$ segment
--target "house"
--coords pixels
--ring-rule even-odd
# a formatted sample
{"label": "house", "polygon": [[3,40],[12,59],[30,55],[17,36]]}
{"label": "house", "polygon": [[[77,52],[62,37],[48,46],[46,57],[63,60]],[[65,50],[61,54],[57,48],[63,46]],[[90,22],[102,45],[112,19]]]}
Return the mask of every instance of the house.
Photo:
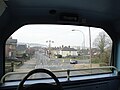
{"label": "house", "polygon": [[69,45],[68,47],[67,46],[63,47],[60,51],[60,55],[62,55],[62,57],[71,56],[78,56],[77,50],[73,48],[72,49]]}
{"label": "house", "polygon": [[16,53],[17,57],[21,58],[22,56],[23,58],[23,54],[26,54],[27,49],[27,45],[26,44],[24,45],[17,45],[16,50],[17,52]]}
{"label": "house", "polygon": [[58,55],[60,52],[61,48],[59,47],[55,47],[54,49],[53,47],[51,51],[55,54],[53,55]]}
{"label": "house", "polygon": [[59,47],[55,47],[53,48],[52,46],[51,51],[51,56],[53,57],[57,57],[59,55],[60,51],[61,48]]}
{"label": "house", "polygon": [[17,39],[12,39],[12,37],[11,37],[7,39],[5,47],[5,57],[7,58],[11,58],[16,57],[16,49],[17,43]]}
{"label": "house", "polygon": [[26,51],[26,55],[27,53],[30,57],[31,58],[35,53],[36,49],[33,47],[28,47]]}

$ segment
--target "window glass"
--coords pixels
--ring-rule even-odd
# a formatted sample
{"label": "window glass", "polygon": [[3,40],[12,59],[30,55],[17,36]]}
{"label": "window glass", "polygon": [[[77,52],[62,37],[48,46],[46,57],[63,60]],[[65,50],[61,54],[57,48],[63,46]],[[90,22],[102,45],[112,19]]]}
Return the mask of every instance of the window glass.
{"label": "window glass", "polygon": [[[27,74],[22,72],[27,72],[37,68],[44,68],[52,71],[58,77],[66,77],[67,75],[67,70],[71,70],[70,72],[70,76],[85,75],[103,73],[107,73],[112,71],[109,69],[89,69],[92,68],[97,68],[105,66],[110,66],[111,55],[112,41],[108,34],[102,29],[101,28],[87,27],[82,26],[64,25],[57,25],[42,24],[38,25],[27,25],[22,27],[15,32],[7,39],[5,49],[5,71],[6,73],[13,72],[15,73],[7,76],[9,77],[6,77],[6,80],[16,80],[21,79]],[[30,77],[31,79],[38,78],[45,78],[49,77],[46,75],[40,74],[36,74]]]}

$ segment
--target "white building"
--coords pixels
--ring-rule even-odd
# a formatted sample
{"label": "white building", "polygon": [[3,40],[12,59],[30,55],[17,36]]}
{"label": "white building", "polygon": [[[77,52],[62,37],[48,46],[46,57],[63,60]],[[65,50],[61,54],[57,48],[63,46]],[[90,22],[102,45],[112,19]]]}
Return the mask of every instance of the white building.
{"label": "white building", "polygon": [[67,47],[66,46],[64,47],[60,50],[60,55],[62,55],[62,57],[71,56],[78,56],[77,50],[73,48]]}

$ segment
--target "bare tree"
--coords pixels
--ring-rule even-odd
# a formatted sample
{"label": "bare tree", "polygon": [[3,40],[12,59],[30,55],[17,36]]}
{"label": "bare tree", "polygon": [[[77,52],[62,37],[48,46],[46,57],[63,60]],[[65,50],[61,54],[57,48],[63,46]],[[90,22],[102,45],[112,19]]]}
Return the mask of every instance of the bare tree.
{"label": "bare tree", "polygon": [[97,48],[98,48],[100,52],[99,57],[99,62],[104,63],[107,65],[109,65],[110,56],[111,54],[112,42],[111,38],[104,32],[100,32],[96,39],[94,40],[93,45]]}
{"label": "bare tree", "polygon": [[111,47],[112,45],[112,41],[108,35],[104,32],[100,32],[96,39],[94,40],[93,45],[97,48],[99,49],[101,54],[106,50],[104,49]]}

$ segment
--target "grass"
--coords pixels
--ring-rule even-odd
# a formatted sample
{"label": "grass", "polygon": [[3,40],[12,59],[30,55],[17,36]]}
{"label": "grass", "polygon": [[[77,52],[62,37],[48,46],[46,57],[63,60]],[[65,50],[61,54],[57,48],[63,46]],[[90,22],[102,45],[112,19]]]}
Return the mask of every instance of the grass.
{"label": "grass", "polygon": [[[83,56],[81,56],[77,57],[73,58],[75,57],[68,57],[62,58],[60,59],[68,60],[72,59],[77,60],[83,60]],[[85,59],[87,59],[86,56]]]}

